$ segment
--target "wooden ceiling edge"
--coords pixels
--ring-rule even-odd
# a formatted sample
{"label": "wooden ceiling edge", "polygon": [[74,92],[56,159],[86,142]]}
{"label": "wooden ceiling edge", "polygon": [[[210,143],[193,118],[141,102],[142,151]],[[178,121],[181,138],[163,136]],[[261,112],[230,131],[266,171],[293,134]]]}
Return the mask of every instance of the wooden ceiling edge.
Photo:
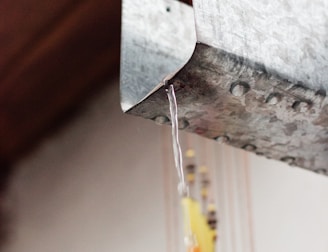
{"label": "wooden ceiling edge", "polygon": [[18,63],[21,59],[26,58],[27,52],[33,51],[41,42],[45,38],[51,33],[55,30],[59,23],[60,23],[73,13],[79,6],[85,2],[85,0],[81,1],[82,0],[76,0],[71,2],[68,6],[66,6],[65,10],[60,13],[48,23],[44,24],[42,27],[33,38],[16,52],[7,62],[5,66],[0,73],[0,81],[6,77]]}
{"label": "wooden ceiling edge", "polygon": [[22,72],[26,67],[28,65],[34,62],[39,57],[45,53],[54,46],[52,41],[56,41],[56,37],[59,38],[58,42],[61,42],[61,39],[66,38],[62,35],[68,34],[76,24],[83,14],[87,13],[91,1],[82,1],[77,4],[73,5],[72,8],[63,15],[55,22],[51,24],[50,28],[48,27],[47,31],[41,31],[39,35],[29,43],[28,47],[21,50],[11,61],[9,65],[6,69],[6,74],[0,75],[0,82],[4,82],[11,76],[16,76],[11,73],[19,73],[19,66]]}
{"label": "wooden ceiling edge", "polygon": [[[27,156],[35,151],[37,147],[41,144],[43,140],[50,138],[55,135],[78,116],[82,112],[85,107],[92,99],[103,91],[109,84],[113,80],[119,77],[119,68],[118,66],[112,71],[102,71],[96,76],[92,76],[88,81],[89,85],[85,85],[85,89],[82,90],[74,96],[70,96],[69,99],[71,100],[70,104],[66,103],[62,105],[62,108],[57,111],[54,115],[50,116],[46,122],[44,127],[38,128],[21,146],[6,159],[1,161],[9,168],[16,164]],[[118,56],[114,61],[118,61],[120,56]],[[102,59],[107,58],[103,57]]]}
{"label": "wooden ceiling edge", "polygon": [[[73,68],[74,72],[69,74],[70,79],[65,79],[61,85],[65,94],[70,91],[70,97],[60,98],[62,100],[52,100],[56,104],[53,108],[52,114],[49,118],[48,114],[43,115],[45,121],[42,124],[36,125],[32,131],[28,132],[28,136],[24,139],[24,135],[17,149],[9,152],[5,149],[0,154],[0,163],[1,169],[6,166],[10,166],[30,152],[31,146],[36,146],[40,140],[51,133],[52,129],[57,128],[64,125],[65,121],[68,121],[67,114],[74,114],[77,109],[79,103],[85,103],[88,99],[91,96],[105,85],[107,81],[118,76],[119,72],[120,40],[120,5],[116,0],[116,8],[109,10],[103,7],[107,7],[111,4],[105,1],[100,1],[100,6],[91,1],[85,1],[77,7],[79,8],[74,8],[74,12],[65,15],[60,19],[60,23],[53,29],[36,39],[33,46],[30,45],[30,50],[22,54],[16,59],[17,65],[13,67],[1,81],[3,86],[0,89],[3,95],[7,93],[2,100],[3,105],[12,107],[17,105],[6,103],[6,100],[11,101],[14,93],[13,88],[18,90],[21,89],[20,82],[28,88],[30,84],[35,86],[35,81],[47,81],[44,72],[40,72],[41,77],[30,75],[38,73],[37,65],[32,65],[39,60],[49,65],[46,69],[53,72],[49,67],[54,64],[55,69],[60,69],[64,78],[63,72],[68,70],[59,68],[58,63],[51,63],[51,57],[54,52],[68,53],[65,57],[70,60],[69,69],[77,59],[71,60],[71,54],[68,48],[73,45],[70,41],[80,37],[87,38],[87,45],[93,44],[97,47],[85,54],[81,50],[86,46],[75,50],[73,57],[80,57],[76,52],[81,52],[81,58],[78,68]],[[76,31],[77,24],[81,24],[80,19],[85,27],[80,30]],[[65,90],[67,81],[70,85],[75,90]],[[7,109],[2,106],[2,111],[12,113],[11,107]],[[88,36],[80,36],[82,31],[91,32]],[[48,46],[59,47],[51,52]],[[99,43],[96,40],[102,38],[106,41]],[[108,36],[105,28],[108,23],[109,31],[108,29]],[[92,24],[101,26],[93,29]],[[18,130],[25,126],[17,125]],[[36,85],[48,85],[40,82]],[[6,144],[1,147],[9,149]],[[96,16],[98,11],[100,12],[100,17]],[[95,40],[91,40],[93,35],[95,35]],[[90,67],[88,67],[88,60],[90,60]],[[67,48],[66,41],[70,44]],[[86,43],[82,39],[81,44]],[[26,134],[18,131],[18,134]],[[0,134],[7,134],[4,131]],[[0,127],[0,132],[4,129]],[[10,144],[9,139],[6,143]],[[32,82],[27,85],[28,81]],[[41,107],[46,105],[40,104]],[[83,56],[87,56],[86,60]],[[88,79],[86,82],[86,74]],[[73,36],[71,32],[73,29]],[[28,124],[32,122],[27,121]]]}

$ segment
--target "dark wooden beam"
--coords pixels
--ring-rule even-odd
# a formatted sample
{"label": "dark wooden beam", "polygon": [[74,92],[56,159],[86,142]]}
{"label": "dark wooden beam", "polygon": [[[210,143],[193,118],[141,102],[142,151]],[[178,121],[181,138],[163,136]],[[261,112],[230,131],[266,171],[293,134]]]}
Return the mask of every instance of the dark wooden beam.
{"label": "dark wooden beam", "polygon": [[59,123],[57,119],[62,118],[81,101],[93,93],[103,85],[112,77],[118,75],[120,49],[120,27],[121,5],[120,1],[92,0],[61,0],[57,1],[45,0],[34,0],[28,4],[23,0],[8,1],[2,1],[0,9],[3,21],[0,26],[0,158],[3,163],[9,164],[16,160]]}

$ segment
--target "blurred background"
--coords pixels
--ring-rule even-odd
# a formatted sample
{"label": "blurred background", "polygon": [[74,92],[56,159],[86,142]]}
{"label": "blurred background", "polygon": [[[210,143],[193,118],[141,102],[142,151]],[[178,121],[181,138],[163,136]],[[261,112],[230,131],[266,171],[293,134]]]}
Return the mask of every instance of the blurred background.
{"label": "blurred background", "polygon": [[[119,76],[121,1],[97,0],[30,0],[2,0],[0,6],[0,151],[1,191],[0,204],[2,213],[1,222],[1,251],[47,252],[134,251],[161,251],[174,252],[179,250],[180,232],[175,230],[180,219],[174,215],[180,210],[175,198],[174,174],[167,175],[167,170],[173,170],[169,128],[155,125],[150,121],[122,114],[119,103]],[[313,251],[324,252],[328,251],[328,215],[328,185],[327,178],[225,146],[217,146],[214,142],[194,138],[195,147],[206,143],[211,153],[209,161],[217,172],[215,176],[220,185],[217,191],[221,224],[219,228],[222,235],[220,249],[225,252],[254,251]]]}

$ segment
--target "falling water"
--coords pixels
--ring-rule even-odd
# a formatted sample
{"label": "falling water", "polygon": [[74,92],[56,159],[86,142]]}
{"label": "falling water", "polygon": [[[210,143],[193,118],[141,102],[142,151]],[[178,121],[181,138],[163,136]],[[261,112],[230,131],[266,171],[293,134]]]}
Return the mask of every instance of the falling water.
{"label": "falling water", "polygon": [[179,140],[178,116],[177,102],[173,85],[171,85],[166,89],[169,102],[170,111],[172,126],[172,140],[174,157],[175,165],[177,170],[178,176],[179,181],[178,188],[180,195],[181,196],[188,196],[189,192],[188,187],[185,180],[183,165],[183,161],[181,148]]}
{"label": "falling water", "polygon": [[[166,91],[168,96],[172,128],[172,139],[174,159],[179,181],[178,187],[178,191],[181,198],[184,220],[184,229],[185,227],[184,239],[185,247],[188,252],[215,252],[216,239],[217,235],[216,230],[216,210],[212,203],[207,206],[203,205],[203,211],[201,210],[201,206],[190,194],[189,186],[193,184],[194,179],[190,181],[190,175],[186,178],[184,173],[182,153],[179,138],[178,111],[177,102],[173,85],[167,85]],[[201,170],[203,182],[208,179],[207,168]],[[207,187],[202,186],[202,194],[203,204],[208,197],[207,194],[203,194],[204,188],[207,192]]]}
{"label": "falling water", "polygon": [[[181,148],[179,140],[178,114],[178,110],[176,98],[174,88],[171,84],[166,90],[169,101],[170,113],[171,117],[172,129],[172,139],[174,159],[179,181],[178,187],[178,191],[181,198],[189,197],[189,187],[187,183],[186,183],[183,166],[183,161]],[[187,248],[194,247],[197,242],[191,229],[191,216],[189,212],[185,212],[186,229],[185,232],[184,242]]]}

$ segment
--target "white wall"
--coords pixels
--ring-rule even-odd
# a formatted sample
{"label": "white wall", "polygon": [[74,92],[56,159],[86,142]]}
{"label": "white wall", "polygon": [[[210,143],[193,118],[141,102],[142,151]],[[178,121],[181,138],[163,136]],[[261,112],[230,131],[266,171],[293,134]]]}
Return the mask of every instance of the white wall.
{"label": "white wall", "polygon": [[328,251],[328,178],[299,168],[291,167],[283,163],[251,155],[250,160],[250,165],[252,169],[253,212],[255,228],[256,251],[275,252],[305,252],[309,251],[324,252]]}
{"label": "white wall", "polygon": [[[163,169],[167,168],[164,161],[162,128],[149,121],[122,114],[119,107],[118,85],[112,85],[90,105],[66,128],[41,144],[37,150],[19,164],[8,194],[8,201],[13,211],[11,230],[11,237],[3,251],[10,252],[106,252],[110,251],[133,252],[178,252],[167,250],[166,221],[164,190]],[[280,163],[250,155],[248,164],[251,168],[251,204],[255,237],[254,243],[257,252],[306,252],[311,251],[328,252],[328,204],[327,200],[328,188],[328,179],[296,168],[290,168]],[[228,245],[225,252],[244,252],[240,245],[236,246]],[[241,166],[243,161],[238,159],[234,165]],[[223,223],[227,227],[231,226],[226,218]],[[230,148],[226,148],[227,153],[231,153]],[[234,174],[239,173],[236,167]],[[235,181],[235,186],[241,186]]]}
{"label": "white wall", "polygon": [[85,110],[82,115],[56,136],[46,141],[29,157],[18,165],[18,171],[11,186],[9,196],[14,211],[11,240],[4,251],[13,252],[90,252],[129,251],[142,252],[165,251],[165,240],[163,194],[162,168],[158,160],[160,151],[160,128],[149,121],[125,115],[120,111],[117,84],[110,88]]}

